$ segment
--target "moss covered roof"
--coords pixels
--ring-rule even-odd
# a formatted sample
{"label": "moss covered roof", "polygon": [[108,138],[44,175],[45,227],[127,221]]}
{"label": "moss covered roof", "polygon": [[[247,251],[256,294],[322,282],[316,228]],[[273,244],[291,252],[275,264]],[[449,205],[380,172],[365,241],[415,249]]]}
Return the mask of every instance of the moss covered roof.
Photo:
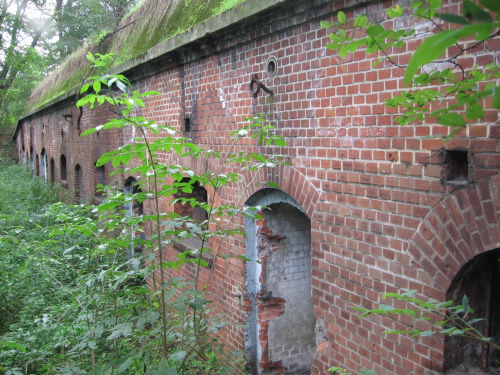
{"label": "moss covered roof", "polygon": [[[73,90],[81,85],[90,72],[86,58],[87,52],[106,54],[107,53],[115,53],[115,58],[112,67],[124,65],[142,55],[152,48],[212,18],[245,2],[255,2],[248,0],[144,0],[142,4],[123,19],[116,31],[107,35],[100,40],[85,46],[72,55],[34,89],[29,100],[27,108],[27,115],[73,94]],[[270,0],[262,3],[274,3],[282,1]]]}

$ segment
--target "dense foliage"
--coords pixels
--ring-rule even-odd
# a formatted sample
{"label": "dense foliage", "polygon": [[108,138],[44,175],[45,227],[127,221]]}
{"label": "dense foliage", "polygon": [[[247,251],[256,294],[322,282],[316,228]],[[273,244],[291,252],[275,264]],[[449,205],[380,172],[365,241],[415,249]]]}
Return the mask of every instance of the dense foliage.
{"label": "dense foliage", "polygon": [[[211,265],[203,258],[208,252],[213,260],[236,257],[246,260],[244,256],[221,251],[221,243],[231,236],[241,234],[241,230],[233,226],[233,218],[240,214],[256,219],[261,217],[255,212],[236,205],[216,205],[214,195],[226,184],[240,184],[241,195],[253,186],[260,171],[283,163],[279,155],[266,156],[256,153],[236,150],[242,139],[269,147],[286,145],[282,136],[275,135],[263,117],[249,119],[248,125],[234,132],[228,152],[207,151],[179,136],[172,128],[135,115],[137,109],[145,106],[145,100],[159,93],[132,91],[130,83],[124,76],[105,74],[111,56],[88,55],[98,74],[88,78],[82,89],[78,106],[112,105],[119,117],[84,132],[82,136],[112,128],[135,127],[140,135],[134,142],[102,155],[95,165],[111,162],[117,173],[131,173],[137,177],[136,192],[125,193],[112,187],[101,187],[105,190],[103,203],[96,207],[47,204],[37,200],[38,208],[20,205],[20,211],[5,215],[4,243],[12,245],[5,251],[7,282],[3,291],[8,322],[0,347],[0,359],[8,374],[37,373],[57,373],[196,374],[227,373],[242,361],[238,353],[225,353],[215,335],[225,324],[209,311],[210,302],[207,298],[215,261]],[[160,153],[177,153],[180,157],[210,158],[220,169],[198,175],[184,166],[163,164]],[[207,214],[205,220],[160,209],[162,199],[201,209]],[[187,264],[195,264],[195,277],[187,281],[181,278],[167,279],[164,268],[178,269]],[[192,197],[173,198],[179,192],[190,194],[196,185],[209,187],[213,195],[204,202]],[[175,256],[167,256],[166,250],[177,242],[194,237],[200,242]],[[146,205],[148,214],[129,214],[125,207],[135,202]],[[199,276],[203,266],[208,268],[210,276],[202,282]],[[235,166],[240,173],[223,173],[227,165]],[[20,277],[26,284],[18,291],[14,291]],[[134,256],[130,256],[130,247],[142,249]],[[32,227],[37,228],[36,236],[25,229]],[[21,253],[17,248],[21,243],[26,250]],[[19,217],[25,217],[27,222],[19,222]],[[143,283],[147,278],[149,287]]]}
{"label": "dense foliage", "polygon": [[[0,286],[0,367],[7,374],[21,374],[146,373],[174,373],[185,352],[181,340],[190,341],[190,328],[179,323],[184,306],[174,298],[169,305],[168,340],[169,360],[161,363],[159,313],[157,304],[142,281],[148,269],[135,267],[141,259],[128,260],[123,249],[124,244],[118,235],[108,241],[98,235],[106,233],[107,224],[121,215],[99,218],[94,208],[53,203],[59,196],[57,189],[42,182],[20,166],[7,164],[0,167],[0,185],[4,187],[0,193],[0,272],[2,279]],[[225,367],[216,364],[215,345],[209,345],[186,361],[182,373],[214,373],[222,371]],[[170,291],[179,291],[189,288],[189,283],[174,280],[167,284]]]}
{"label": "dense foliage", "polygon": [[103,2],[95,0],[58,0],[54,2],[45,0],[1,0],[0,6],[0,132],[7,133],[15,125],[18,117],[24,113],[27,97],[38,81],[70,54],[78,49],[85,43],[97,39],[100,35],[112,32],[121,20],[135,3],[135,0],[116,0]]}

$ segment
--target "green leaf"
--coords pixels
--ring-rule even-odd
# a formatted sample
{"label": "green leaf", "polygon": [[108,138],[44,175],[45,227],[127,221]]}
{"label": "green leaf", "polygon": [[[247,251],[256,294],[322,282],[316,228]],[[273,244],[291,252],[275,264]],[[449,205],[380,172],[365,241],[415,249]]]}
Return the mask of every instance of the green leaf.
{"label": "green leaf", "polygon": [[158,367],[153,367],[149,369],[148,370],[146,374],[149,375],[177,375],[177,371],[173,368],[169,367],[167,362],[166,359],[163,359]]}
{"label": "green leaf", "polygon": [[424,337],[433,335],[437,332],[435,331],[427,330],[429,331],[424,331],[419,333],[419,337],[420,336]]}
{"label": "green leaf", "polygon": [[471,120],[478,119],[482,118],[484,116],[484,112],[482,106],[476,103],[472,103],[466,110],[466,117]]}
{"label": "green leaf", "polygon": [[447,48],[453,45],[463,38],[471,36],[475,36],[480,38],[487,37],[494,25],[490,23],[474,23],[458,29],[448,30],[441,32],[426,39],[417,49],[413,55],[405,72],[404,81],[406,84],[410,84],[417,71],[420,67],[441,57],[445,52]]}
{"label": "green leaf", "polygon": [[484,321],[486,319],[484,318],[474,318],[476,319],[472,319],[467,322],[470,325],[474,324],[480,321]]}
{"label": "green leaf", "polygon": [[438,116],[437,119],[438,123],[442,125],[453,127],[464,127],[466,126],[466,122],[464,118],[462,116],[455,112],[451,112]]}
{"label": "green leaf", "polygon": [[22,351],[25,352],[27,351],[25,347],[19,344],[17,344],[13,342],[6,342],[2,343],[2,346],[7,347],[14,348]]}
{"label": "green leaf", "polygon": [[101,82],[99,80],[95,80],[93,84],[93,88],[96,94],[98,94],[101,90]]}
{"label": "green leaf", "polygon": [[489,13],[480,7],[476,4],[469,0],[463,0],[463,12],[464,16],[466,16],[470,17],[474,20],[476,21],[487,22],[493,22],[493,19]]}
{"label": "green leaf", "polygon": [[349,52],[354,53],[358,48],[358,44],[357,42],[353,42],[349,44],[348,45]]}
{"label": "green leaf", "polygon": [[472,23],[467,19],[459,15],[453,14],[448,14],[442,13],[444,14],[437,14],[437,17],[444,21],[455,24],[466,25]]}
{"label": "green leaf", "polygon": [[119,89],[123,92],[126,92],[127,90],[127,88],[125,84],[124,83],[120,81],[116,81],[116,84]]}
{"label": "green leaf", "polygon": [[338,21],[343,25],[345,25],[346,21],[346,17],[344,12],[343,11],[339,11],[337,17],[338,15]]}
{"label": "green leaf", "polygon": [[380,25],[374,25],[368,28],[367,27],[366,34],[369,36],[373,38],[385,32],[385,29]]}
{"label": "green leaf", "polygon": [[124,360],[118,368],[118,372],[119,374],[125,372],[132,364],[134,360],[134,358],[132,355]]}
{"label": "green leaf", "polygon": [[387,12],[388,17],[392,18],[396,18],[402,16],[403,14],[403,9],[400,5],[396,5],[392,7],[387,9],[386,14]]}
{"label": "green leaf", "polygon": [[326,21],[321,21],[320,24],[320,26],[327,29],[327,28],[331,28],[333,26],[330,22]]}
{"label": "green leaf", "polygon": [[462,303],[463,309],[465,313],[469,312],[469,300],[467,296],[465,294],[463,297]]}
{"label": "green leaf", "polygon": [[348,45],[342,45],[342,46],[339,51],[339,55],[341,58],[345,58],[348,55],[349,51]]}
{"label": "green leaf", "polygon": [[500,12],[500,2],[497,0],[481,0],[479,1],[481,5],[490,10],[496,12]]}
{"label": "green leaf", "polygon": [[90,83],[86,83],[88,84],[85,84],[81,87],[80,92],[80,94],[82,94],[88,91],[89,87],[90,87]]}

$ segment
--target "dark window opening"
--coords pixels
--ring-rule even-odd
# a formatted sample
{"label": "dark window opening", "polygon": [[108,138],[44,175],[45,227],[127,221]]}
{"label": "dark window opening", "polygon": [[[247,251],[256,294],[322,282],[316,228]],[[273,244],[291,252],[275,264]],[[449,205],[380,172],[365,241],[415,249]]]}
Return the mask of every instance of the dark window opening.
{"label": "dark window opening", "polygon": [[53,185],[55,182],[55,163],[53,158],[51,158],[50,163],[50,180]]}
{"label": "dark window opening", "polygon": [[41,154],[41,176],[44,181],[47,181],[47,155],[45,149],[42,149]]}
{"label": "dark window opening", "polygon": [[103,192],[102,188],[99,188],[98,185],[103,185],[103,187],[106,183],[106,179],[105,166],[103,165],[104,166],[95,167],[94,172],[94,176],[95,196],[98,197],[102,197],[103,193]]}
{"label": "dark window opening", "polygon": [[61,155],[60,160],[60,177],[61,183],[64,187],[68,187],[67,180],[67,172],[66,157],[63,155]]}
{"label": "dark window opening", "polygon": [[188,117],[187,116],[184,120],[184,132],[190,132],[191,130],[190,118]]}
{"label": "dark window opening", "polygon": [[[186,218],[190,222],[199,226],[199,229],[204,230],[207,224],[208,214],[203,207],[196,205],[193,206],[190,202],[175,201],[174,206],[174,212],[182,218]],[[202,246],[207,247],[209,243],[204,243],[201,237],[194,235],[191,230],[191,236],[189,235],[177,241],[175,245],[177,249],[184,251],[188,250],[197,252],[201,250]],[[192,189],[190,193],[182,191],[181,189],[174,195],[174,199],[193,198],[198,202],[203,203],[207,203],[208,194],[206,189],[196,182],[191,185]],[[201,258],[211,265],[213,258],[210,253],[204,253]],[[185,178],[179,181],[184,184],[189,184],[191,179]],[[181,228],[186,228],[185,223]]]}
{"label": "dark window opening", "polygon": [[[127,216],[134,217],[139,217],[143,215],[143,202],[137,199],[136,196],[132,197],[129,195],[135,195],[141,193],[142,191],[136,179],[130,176],[125,182],[124,187],[125,203],[124,207]],[[146,238],[144,231],[142,229],[142,222],[134,223],[131,227],[131,241],[127,251],[127,256],[131,258],[138,254],[142,253],[144,249],[144,241]]]}
{"label": "dark window opening", "polygon": [[31,177],[35,176],[34,175],[34,160],[33,147],[30,147],[29,158],[30,156],[30,161]]}
{"label": "dark window opening", "polygon": [[464,150],[445,150],[442,155],[443,164],[443,168],[441,177],[442,181],[448,184],[457,185],[465,185],[469,183],[468,172],[468,152]]}
{"label": "dark window opening", "polygon": [[77,164],[75,168],[75,182],[74,186],[75,192],[75,203],[79,205],[82,201],[83,195],[83,173],[81,167]]}

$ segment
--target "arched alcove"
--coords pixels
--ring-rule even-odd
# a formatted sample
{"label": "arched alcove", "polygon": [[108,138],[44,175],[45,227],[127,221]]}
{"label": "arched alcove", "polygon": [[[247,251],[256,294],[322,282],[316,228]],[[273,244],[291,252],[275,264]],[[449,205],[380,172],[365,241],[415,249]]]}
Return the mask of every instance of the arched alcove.
{"label": "arched alcove", "polygon": [[[500,344],[500,248],[479,255],[475,257],[466,264],[455,277],[447,294],[447,300],[453,300],[455,305],[462,305],[463,297],[467,296],[470,305],[474,311],[466,319],[483,319],[472,325],[476,330],[485,337],[491,337],[491,343]],[[445,342],[445,350],[444,371],[460,367],[475,371],[481,370],[489,374],[500,374],[500,350],[485,342],[465,338],[464,336],[447,336]]]}
{"label": "arched alcove", "polygon": [[47,155],[45,149],[43,148],[41,152],[41,176],[42,180],[47,181]]}
{"label": "arched alcove", "polygon": [[[471,306],[475,307],[475,315],[488,320],[490,328],[483,326],[486,322],[478,323],[479,328],[485,336],[492,336],[494,340],[500,341],[500,330],[498,326],[500,293],[498,286],[500,235],[500,175],[482,179],[443,198],[426,216],[409,243],[408,251],[412,256],[412,266],[419,274],[419,279],[425,280],[425,292],[440,301],[451,300],[460,305],[464,294],[469,297]],[[445,370],[456,368],[459,364],[473,365],[478,358],[483,362],[483,348],[481,343],[472,343],[456,338],[446,338],[445,344],[436,354],[434,360],[442,365]],[[485,349],[487,363],[482,367],[500,375],[500,357],[498,352],[490,352]]]}
{"label": "arched alcove", "polygon": [[30,147],[29,155],[30,157],[30,163],[31,175],[33,178],[34,174],[34,160],[33,147]]}
{"label": "arched alcove", "polygon": [[63,153],[60,157],[60,176],[61,184],[66,187],[67,187],[67,169],[66,158],[64,154]]}
{"label": "arched alcove", "polygon": [[36,167],[36,176],[40,176],[40,158],[38,154],[36,156],[35,169]]}
{"label": "arched alcove", "polygon": [[[315,317],[313,312],[311,278],[311,222],[301,207],[291,196],[277,189],[264,189],[257,192],[247,200],[246,205],[260,210],[261,220],[245,219],[247,269],[247,305],[251,306],[248,330],[246,336],[246,349],[252,374],[262,374],[271,371],[288,374],[310,374],[316,344],[315,339]],[[259,206],[269,207],[262,210]]]}
{"label": "arched alcove", "polygon": [[78,204],[82,202],[84,192],[83,189],[83,173],[82,169],[78,163],[75,167],[74,174],[74,189],[75,203]]}
{"label": "arched alcove", "polygon": [[[208,216],[207,212],[201,206],[192,206],[189,202],[183,203],[180,201],[174,202],[174,212],[181,217],[185,217],[188,219],[200,224],[207,220]],[[194,199],[200,203],[207,203],[208,193],[206,189],[197,182],[191,185],[192,191],[188,192],[179,189],[177,193],[174,195],[174,199],[180,200],[183,199]],[[193,236],[194,237],[189,237],[176,241],[175,247],[182,251],[188,250],[197,251],[203,246],[201,238]],[[190,184],[190,178],[184,178],[179,182]]]}
{"label": "arched alcove", "polygon": [[50,180],[53,185],[55,182],[55,163],[53,158],[51,158],[50,161]]}
{"label": "arched alcove", "polygon": [[94,192],[94,196],[99,197],[103,196],[103,192],[102,188],[99,188],[98,185],[106,186],[106,176],[105,167],[104,165],[100,166],[97,166],[95,162],[94,164],[94,187],[95,191]]}

